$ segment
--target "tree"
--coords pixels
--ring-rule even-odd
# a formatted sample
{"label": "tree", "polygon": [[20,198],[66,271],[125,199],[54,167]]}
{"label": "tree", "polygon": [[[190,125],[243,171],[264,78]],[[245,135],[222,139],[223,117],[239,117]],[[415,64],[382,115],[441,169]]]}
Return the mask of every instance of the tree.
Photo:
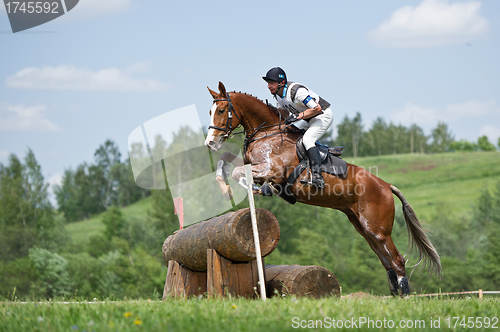
{"label": "tree", "polygon": [[[113,141],[108,140],[95,151],[95,164],[82,163],[75,171],[65,170],[61,185],[54,187],[59,211],[63,213],[67,221],[76,221],[88,218],[107,209],[111,206],[126,206],[149,195],[149,191],[144,190],[136,185],[132,170],[130,157],[123,164],[120,160],[121,154]],[[144,155],[140,144],[132,146],[131,156]]]}
{"label": "tree", "polygon": [[441,122],[439,122],[437,128],[433,129],[431,134],[432,142],[430,148],[431,152],[437,153],[446,152],[450,150],[450,146],[454,139],[453,135],[448,129],[448,124]]}
{"label": "tree", "polygon": [[68,273],[68,264],[66,260],[59,255],[44,249],[38,248],[34,248],[29,250],[29,257],[41,278],[48,298],[52,298],[55,296],[63,296],[71,292],[73,284]]}
{"label": "tree", "polygon": [[387,129],[388,143],[390,153],[394,154],[409,153],[410,149],[409,130],[401,125],[397,126],[391,123]]}
{"label": "tree", "polygon": [[388,126],[383,119],[384,118],[378,117],[374,122],[371,128],[365,136],[366,138],[366,143],[368,147],[368,155],[378,155],[387,154],[388,142],[387,130]]}
{"label": "tree", "polygon": [[118,207],[114,206],[108,209],[103,215],[102,219],[102,223],[106,226],[104,233],[105,237],[110,241],[113,236],[117,236],[123,228],[125,223],[121,210]]}
{"label": "tree", "polygon": [[477,144],[478,148],[482,151],[496,151],[496,150],[495,146],[491,143],[489,141],[487,136],[485,135],[479,138],[478,139]]}
{"label": "tree", "polygon": [[8,261],[27,256],[30,248],[36,245],[43,248],[56,248],[64,241],[65,234],[59,221],[54,215],[48,196],[47,190],[48,186],[44,181],[40,166],[37,162],[34,154],[29,148],[23,164],[13,153],[9,159],[9,166],[0,165],[0,260]]}
{"label": "tree", "polygon": [[462,139],[463,140],[451,142],[449,150],[451,151],[462,152],[470,152],[478,150],[478,147],[476,143],[472,143]]}
{"label": "tree", "polygon": [[105,209],[99,196],[99,192],[103,191],[98,187],[103,184],[102,177],[102,173],[98,167],[92,166],[88,166],[85,162],[77,167],[76,171],[69,170],[65,170],[61,186],[55,186],[55,192],[59,210],[64,216],[68,222],[76,221],[90,218],[91,216],[104,211]]}
{"label": "tree", "polygon": [[112,140],[108,140],[96,150],[94,156],[96,164],[89,168],[90,177],[96,190],[99,199],[105,210],[111,205],[116,205],[118,201],[118,179],[116,179],[116,172],[113,170],[121,163],[120,160],[121,155],[118,148]]}
{"label": "tree", "polygon": [[500,287],[500,277],[498,272],[500,271],[500,182],[497,182],[496,189],[492,194],[486,190],[482,193],[474,212],[474,217],[475,225],[474,229],[476,233],[483,234],[483,241],[485,242],[483,246],[485,250],[484,254],[485,264],[483,274],[486,280],[491,283],[489,287],[496,288]]}
{"label": "tree", "polygon": [[346,115],[342,123],[338,124],[338,131],[337,144],[344,146],[345,155],[349,156],[353,156],[355,158],[361,154],[362,150],[363,128],[361,115],[358,111],[355,116],[351,121]]}
{"label": "tree", "polygon": [[422,154],[424,154],[428,146],[427,142],[429,138],[425,135],[423,129],[417,126],[418,125],[413,125],[410,129],[410,137],[412,141],[412,144],[410,144],[410,153],[413,153],[418,152]]}

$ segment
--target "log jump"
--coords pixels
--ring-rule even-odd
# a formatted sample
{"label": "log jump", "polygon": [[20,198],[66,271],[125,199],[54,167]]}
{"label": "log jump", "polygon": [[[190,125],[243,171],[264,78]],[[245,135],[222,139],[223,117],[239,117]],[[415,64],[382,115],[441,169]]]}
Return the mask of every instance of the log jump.
{"label": "log jump", "polygon": [[[225,214],[190,226],[176,232],[165,240],[162,250],[165,263],[168,268],[163,297],[187,298],[193,296],[201,296],[206,294],[211,297],[237,296],[254,298],[258,296],[258,275],[250,209],[247,208]],[[269,265],[265,267],[266,292],[268,296],[287,294],[301,296],[320,297],[340,295],[340,287],[333,273],[324,268],[315,266],[281,265]],[[272,253],[277,246],[280,238],[279,224],[275,216],[267,209],[256,208],[256,214],[261,252],[263,258]]]}
{"label": "log jump", "polygon": [[[194,271],[207,271],[207,249],[213,249],[224,258],[237,262],[248,262],[256,259],[255,248],[253,238],[250,210],[248,208],[225,214],[197,224],[192,225],[168,237],[163,245],[163,255],[166,265],[169,260],[173,260]],[[262,257],[268,256],[278,245],[280,234],[279,224],[275,216],[268,210],[257,208],[256,213]]]}
{"label": "log jump", "polygon": [[[166,239],[163,245],[163,257],[168,269],[163,298],[170,297],[182,297],[197,296],[206,293],[210,297],[234,296],[255,297],[258,279],[256,261],[256,254],[254,242],[250,209],[247,208],[225,214],[190,226],[173,234]],[[277,247],[280,236],[280,230],[278,221],[270,211],[257,208],[256,216],[259,233],[260,247],[262,256],[267,256]]]}

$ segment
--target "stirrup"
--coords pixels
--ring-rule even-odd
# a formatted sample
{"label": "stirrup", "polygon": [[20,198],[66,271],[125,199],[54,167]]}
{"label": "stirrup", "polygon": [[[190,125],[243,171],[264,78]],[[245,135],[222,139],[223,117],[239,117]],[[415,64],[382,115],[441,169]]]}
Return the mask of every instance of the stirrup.
{"label": "stirrup", "polygon": [[305,179],[300,181],[304,186],[305,187],[311,186],[315,186],[321,189],[323,189],[325,185],[325,184],[324,180],[318,179],[312,179],[312,178],[307,180]]}
{"label": "stirrup", "polygon": [[310,172],[310,176],[311,175],[309,179],[304,179],[299,181],[305,186],[303,187],[314,186],[315,186],[321,189],[324,188],[325,184],[324,180],[322,176],[315,173]]}

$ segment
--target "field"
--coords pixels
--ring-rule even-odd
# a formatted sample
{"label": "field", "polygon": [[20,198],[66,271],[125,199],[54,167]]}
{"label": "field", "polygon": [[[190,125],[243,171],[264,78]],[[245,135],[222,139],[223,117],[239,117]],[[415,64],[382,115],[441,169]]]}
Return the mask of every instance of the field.
{"label": "field", "polygon": [[[71,223],[66,225],[66,229],[69,233],[72,239],[75,244],[79,244],[87,242],[90,237],[100,234],[105,228],[104,224],[101,221],[101,215],[97,215],[89,219],[77,222]],[[151,199],[152,198],[148,197],[122,209],[124,216],[143,215],[147,214],[148,210],[150,209],[151,203]]]}
{"label": "field", "polygon": [[363,331],[374,330],[398,331],[413,330],[423,331],[436,330],[452,331],[471,330],[483,331],[497,330],[500,325],[500,299],[488,298],[437,299],[415,298],[382,298],[365,296],[367,297],[345,297],[341,299],[330,298],[317,300],[301,298],[273,298],[264,302],[260,300],[229,299],[221,300],[208,299],[170,300],[162,302],[156,302],[145,300],[138,301],[83,303],[59,303],[55,302],[35,303],[8,303],[0,304],[0,331],[138,331],[292,331],[303,328],[316,330],[331,329]]}

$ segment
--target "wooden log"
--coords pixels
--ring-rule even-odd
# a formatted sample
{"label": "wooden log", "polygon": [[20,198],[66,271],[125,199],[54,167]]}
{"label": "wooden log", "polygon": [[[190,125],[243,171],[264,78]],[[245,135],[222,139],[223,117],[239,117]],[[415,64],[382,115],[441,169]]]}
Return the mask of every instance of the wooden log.
{"label": "wooden log", "polygon": [[327,269],[322,267],[316,266],[282,265],[267,265],[265,268],[267,296],[280,295],[286,295],[307,296],[317,298],[332,296],[340,297],[340,286],[334,274]]}
{"label": "wooden log", "polygon": [[183,298],[187,298],[193,296],[203,295],[207,290],[207,273],[194,271],[184,267],[177,262],[172,260],[168,262],[168,268],[164,290],[163,299],[168,297]]}
{"label": "wooden log", "polygon": [[213,249],[207,249],[207,259],[208,263],[207,278],[207,293],[208,297],[215,297],[220,298],[229,296],[253,298],[258,296],[258,272],[256,260],[245,262],[233,262],[221,256]]}
{"label": "wooden log", "polygon": [[[214,249],[222,256],[232,261],[239,262],[251,261],[256,258],[250,210],[248,208],[225,214],[197,224],[192,225],[168,237],[163,244],[163,255],[166,265],[171,259],[194,271],[207,271],[207,249]],[[279,223],[273,214],[265,209],[256,209],[256,213],[262,257],[269,255],[278,245],[280,234]]]}

